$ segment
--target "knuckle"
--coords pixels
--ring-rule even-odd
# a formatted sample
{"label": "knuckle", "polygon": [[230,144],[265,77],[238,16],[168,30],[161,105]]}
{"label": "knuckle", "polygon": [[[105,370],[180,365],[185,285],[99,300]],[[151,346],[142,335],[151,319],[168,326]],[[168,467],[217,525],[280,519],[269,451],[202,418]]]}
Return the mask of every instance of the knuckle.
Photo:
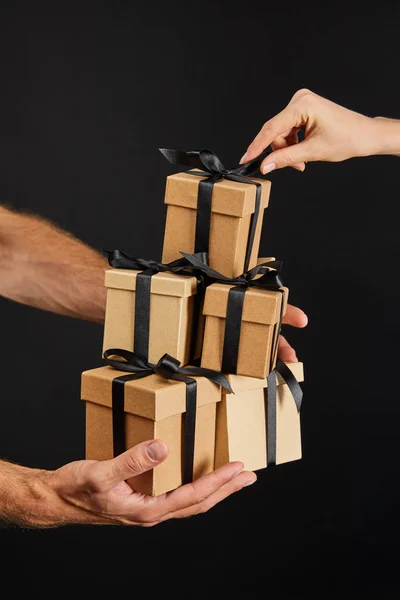
{"label": "knuckle", "polygon": [[196,505],[200,505],[202,503],[206,500],[206,497],[199,492],[199,491],[193,483],[190,483],[192,504]]}
{"label": "knuckle", "polygon": [[132,453],[128,453],[130,454],[127,454],[125,459],[127,468],[131,471],[135,473],[140,473],[144,471],[145,469],[145,462],[142,457],[138,456],[139,455]]}
{"label": "knuckle", "polygon": [[199,506],[197,513],[198,514],[204,514],[210,510],[211,506],[209,503],[205,502],[204,502]]}
{"label": "knuckle", "polygon": [[261,131],[263,136],[270,135],[276,135],[276,133],[272,124],[270,121],[268,121],[264,123],[264,124]]}
{"label": "knuckle", "polygon": [[285,167],[290,166],[293,164],[293,160],[290,154],[288,153],[282,153],[280,157],[280,164]]}
{"label": "knuckle", "polygon": [[98,474],[96,470],[92,471],[89,475],[88,473],[87,479],[86,486],[90,494],[94,494],[93,495],[101,493],[104,489],[104,482],[102,477]]}
{"label": "knuckle", "polygon": [[305,97],[314,97],[315,95],[312,91],[307,88],[302,88],[296,92],[293,96],[292,100],[297,100],[301,99]]}

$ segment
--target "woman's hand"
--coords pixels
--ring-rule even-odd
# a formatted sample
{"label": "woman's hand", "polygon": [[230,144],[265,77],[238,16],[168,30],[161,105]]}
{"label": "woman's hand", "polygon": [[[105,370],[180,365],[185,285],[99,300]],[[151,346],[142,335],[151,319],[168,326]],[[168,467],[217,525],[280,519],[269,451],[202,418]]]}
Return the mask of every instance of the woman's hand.
{"label": "woman's hand", "polygon": [[[354,157],[366,156],[374,154],[400,154],[400,122],[383,118],[370,118],[342,107],[306,89],[302,89],[295,94],[285,109],[264,124],[260,131],[245,153],[240,162],[246,163],[255,158],[271,144],[273,152],[266,157],[261,166],[260,171],[265,174],[277,169],[289,166],[301,171],[305,170],[305,162],[322,161],[338,162]],[[304,129],[304,140],[299,142],[297,133]]]}

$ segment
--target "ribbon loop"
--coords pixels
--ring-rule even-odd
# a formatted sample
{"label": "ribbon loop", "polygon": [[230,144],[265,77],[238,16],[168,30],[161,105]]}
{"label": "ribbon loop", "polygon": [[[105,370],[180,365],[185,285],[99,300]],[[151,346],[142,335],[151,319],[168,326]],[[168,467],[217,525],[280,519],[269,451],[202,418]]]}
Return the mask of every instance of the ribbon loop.
{"label": "ribbon loop", "polygon": [[163,377],[167,379],[173,378],[179,372],[180,363],[178,360],[166,353],[159,360],[157,364],[154,368],[154,372]]}
{"label": "ribbon loop", "polygon": [[212,173],[224,175],[229,173],[228,172],[222,162],[219,158],[214,152],[207,150],[201,150],[199,154],[200,160],[206,171]]}
{"label": "ribbon loop", "polygon": [[280,274],[283,265],[283,261],[270,261],[261,263],[245,273],[235,278],[229,278],[213,269],[205,262],[202,259],[201,253],[197,254],[189,254],[181,251],[183,257],[196,271],[200,271],[210,279],[220,283],[230,284],[242,287],[254,287],[273,290],[278,290],[284,285]]}

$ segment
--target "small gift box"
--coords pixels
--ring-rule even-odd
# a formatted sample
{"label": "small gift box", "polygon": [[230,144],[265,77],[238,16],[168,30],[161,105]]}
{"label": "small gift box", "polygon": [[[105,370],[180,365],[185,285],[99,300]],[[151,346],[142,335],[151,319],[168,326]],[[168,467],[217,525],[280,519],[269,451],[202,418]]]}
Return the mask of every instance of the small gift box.
{"label": "small gift box", "polygon": [[150,270],[143,271],[117,268],[106,271],[105,282],[107,289],[107,299],[104,332],[103,352],[109,348],[121,348],[127,350],[133,350],[152,362],[156,362],[160,356],[166,352],[185,364],[200,355],[201,347],[202,320],[195,314],[200,312],[202,299],[198,293],[198,280],[194,277],[166,272],[155,273]]}
{"label": "small gift box", "polygon": [[[165,367],[161,364],[161,376],[155,372],[152,366],[144,364],[136,374],[126,374],[126,370],[120,370],[107,366],[87,371],[82,374],[81,398],[86,402],[86,458],[98,460],[109,459],[143,441],[159,438],[167,444],[169,451],[167,459],[153,470],[134,478],[134,490],[149,495],[159,495],[198,478],[214,469],[216,404],[221,400],[221,387],[203,376],[186,377],[165,371]],[[125,355],[123,351],[112,350],[109,354]],[[164,356],[155,369],[165,360]]]}
{"label": "small gift box", "polygon": [[[303,363],[287,363],[286,366],[295,377],[298,382],[288,379],[288,384],[279,372],[273,372],[272,377],[276,378],[276,390],[268,390],[268,379],[258,379],[228,374],[227,378],[234,392],[230,393],[223,389],[222,400],[217,407],[216,455],[215,462],[216,468],[230,461],[243,461],[246,470],[257,470],[276,464],[284,463],[300,459],[302,455],[300,421],[301,389],[299,393],[298,381],[303,381]],[[268,398],[268,391],[272,397]]]}
{"label": "small gift box", "polygon": [[168,206],[162,260],[167,263],[181,257],[180,251],[190,253],[207,252],[210,267],[228,277],[236,277],[256,265],[261,233],[264,210],[268,204],[271,185],[269,181],[248,176],[259,173],[259,165],[252,165],[251,171],[247,165],[228,171],[214,154],[209,151],[186,153],[169,150],[161,150],[169,161],[178,164],[194,165],[203,169],[179,173],[167,177],[165,202]]}
{"label": "small gift box", "polygon": [[206,318],[201,366],[228,373],[264,379],[275,366],[277,346],[281,321],[286,309],[288,294],[288,288],[282,286],[276,290],[272,289],[260,289],[256,287],[249,287],[245,289],[239,289],[235,286],[219,283],[214,283],[207,288],[205,298],[203,312]]}

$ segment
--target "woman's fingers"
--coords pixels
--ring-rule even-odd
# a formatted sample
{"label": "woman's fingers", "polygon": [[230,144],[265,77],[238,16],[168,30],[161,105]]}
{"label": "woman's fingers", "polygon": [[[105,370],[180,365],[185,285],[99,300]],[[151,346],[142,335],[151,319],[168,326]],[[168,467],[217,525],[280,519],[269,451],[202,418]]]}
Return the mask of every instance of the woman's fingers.
{"label": "woman's fingers", "polygon": [[[271,145],[274,151],[289,147],[293,145],[298,143],[298,137],[297,130],[292,130],[283,136],[279,136]],[[303,172],[306,166],[304,162],[300,162],[292,165],[293,168],[299,171]]]}
{"label": "woman's fingers", "polygon": [[299,126],[297,114],[290,103],[283,111],[265,123],[253,141],[249,146],[246,152],[241,159],[240,164],[246,163],[260,155],[264,150],[287,131]]}

